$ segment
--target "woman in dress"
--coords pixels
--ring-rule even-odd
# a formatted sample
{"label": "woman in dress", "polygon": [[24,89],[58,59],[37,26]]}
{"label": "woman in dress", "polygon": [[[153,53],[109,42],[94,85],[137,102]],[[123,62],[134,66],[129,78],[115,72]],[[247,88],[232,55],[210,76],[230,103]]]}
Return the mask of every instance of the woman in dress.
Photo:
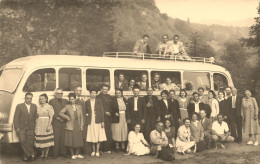
{"label": "woman in dress", "polygon": [[127,110],[127,102],[125,98],[123,96],[123,91],[119,89],[118,88],[115,92],[115,97],[112,101],[112,114],[111,112],[112,118],[112,123],[111,127],[112,131],[112,138],[116,143],[116,150],[118,150],[120,149],[119,145],[121,142],[121,147],[123,151],[125,148],[125,141],[127,141],[127,136],[128,132],[127,127],[126,116],[129,115],[125,113],[129,110]]}
{"label": "woman in dress", "polygon": [[224,91],[219,91],[218,94],[219,110],[219,114],[220,113],[223,115],[225,123],[226,122],[228,121],[228,119],[227,119],[229,114],[228,107],[228,103],[226,99],[225,100],[225,95]]}
{"label": "woman in dress", "polygon": [[160,88],[163,90],[168,90],[166,91],[175,90],[179,90],[180,88],[174,83],[172,83],[172,79],[170,77],[166,77],[166,79],[165,83],[161,84]]}
{"label": "woman in dress", "polygon": [[45,94],[41,94],[39,98],[39,104],[40,104],[37,109],[37,115],[35,133],[35,147],[41,149],[41,158],[46,159],[48,158],[49,148],[52,146],[54,146],[54,137],[52,123],[54,112],[53,108],[52,106],[48,104],[48,96],[44,93]]}
{"label": "woman in dress", "polygon": [[[177,152],[183,154],[188,153],[192,153],[191,148],[195,145],[195,141],[191,141],[191,135],[190,126],[191,122],[189,118],[185,118],[183,122],[184,122],[184,125],[180,126],[179,130],[178,128],[178,133],[176,141]],[[194,148],[194,153],[196,152],[196,148]]]}
{"label": "woman in dress", "polygon": [[164,123],[165,125],[164,132],[165,132],[168,139],[169,146],[174,148],[176,147],[175,138],[175,129],[173,125],[172,127],[172,123],[170,119],[166,119]]}
{"label": "woman in dress", "polygon": [[134,125],[134,131],[130,131],[128,135],[128,140],[127,153],[128,151],[127,155],[133,154],[139,156],[143,155],[150,154],[150,146],[144,138],[143,133],[140,133],[141,126],[142,125],[138,123]]}
{"label": "woman in dress", "polygon": [[167,90],[163,90],[162,92],[161,90],[161,95],[162,99],[160,101],[159,99],[158,105],[159,111],[158,111],[160,118],[161,121],[164,122],[166,118],[167,119],[171,119],[173,122],[172,117],[172,112],[169,107],[168,94],[169,94]]}
{"label": "woman in dress", "polygon": [[181,89],[179,94],[179,98],[178,96],[177,100],[179,103],[180,110],[181,116],[181,120],[182,120],[189,117],[188,114],[187,108],[189,103],[189,101],[187,97],[187,93],[185,89]]}
{"label": "woman in dress", "polygon": [[206,144],[206,142],[204,140],[204,130],[202,125],[200,121],[198,121],[198,118],[196,114],[195,113],[192,115],[191,126],[190,124],[191,136],[191,140],[195,141],[197,150],[195,151],[200,152],[204,150],[205,150]]}
{"label": "woman in dress", "polygon": [[[255,98],[253,98],[250,90],[246,90],[245,92],[245,96],[242,100],[241,111],[242,118],[244,122],[244,132],[247,134],[249,134],[249,140],[247,143],[248,145],[252,145],[253,144],[256,146],[259,144],[258,141],[258,135],[260,131],[259,127],[258,118],[258,111],[259,111],[257,103]],[[254,135],[255,140],[254,144],[253,142],[252,137]]]}
{"label": "woman in dress", "polygon": [[91,156],[95,156],[99,157],[100,155],[99,150],[100,146],[100,142],[106,141],[107,140],[104,127],[104,112],[101,100],[96,98],[97,93],[98,91],[94,89],[91,89],[90,92],[90,99],[86,101],[86,117],[87,117],[86,121],[88,125],[87,132],[87,136],[86,141],[92,143],[92,151]]}
{"label": "woman in dress", "polygon": [[[83,127],[83,118],[82,109],[80,105],[75,104],[76,96],[76,94],[75,93],[71,93],[68,95],[70,104],[67,105],[60,111],[59,116],[67,121],[66,123],[65,132],[65,146],[69,149],[71,156],[72,159],[81,158],[85,158],[81,155],[80,154],[80,148],[83,147],[83,139],[82,135]],[[73,149],[75,149],[75,153],[74,151]]]}
{"label": "woman in dress", "polygon": [[208,101],[209,105],[211,108],[211,114],[210,118],[213,123],[215,121],[217,116],[219,113],[219,103],[216,99],[216,95],[214,91],[212,90],[211,89],[208,93]]}

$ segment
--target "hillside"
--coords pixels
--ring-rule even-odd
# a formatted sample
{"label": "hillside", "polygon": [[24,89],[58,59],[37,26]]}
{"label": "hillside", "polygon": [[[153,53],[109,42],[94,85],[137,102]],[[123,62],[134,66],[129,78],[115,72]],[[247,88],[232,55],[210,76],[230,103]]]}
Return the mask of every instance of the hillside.
{"label": "hillside", "polygon": [[236,27],[228,27],[217,25],[209,25],[195,24],[169,17],[165,14],[161,13],[155,5],[154,0],[91,0],[85,1],[81,0],[67,1],[63,0],[51,1],[42,1],[36,2],[28,0],[20,1],[11,1],[2,0],[0,3],[0,38],[0,61],[1,65],[15,58],[29,55],[42,54],[63,54],[94,55],[99,56],[106,51],[131,51],[135,41],[145,34],[150,35],[150,45],[154,51],[163,34],[167,34],[171,37],[175,34],[179,34],[182,41],[189,47],[190,41],[190,37],[193,33],[198,32],[201,42],[206,44],[214,42],[216,47],[222,47],[225,42],[230,39],[238,39],[243,36],[246,37],[248,32],[248,28]]}

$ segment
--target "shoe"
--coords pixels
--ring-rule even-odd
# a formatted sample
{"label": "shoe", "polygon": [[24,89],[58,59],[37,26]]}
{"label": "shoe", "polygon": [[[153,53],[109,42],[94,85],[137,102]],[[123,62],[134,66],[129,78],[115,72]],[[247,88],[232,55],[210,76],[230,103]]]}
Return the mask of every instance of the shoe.
{"label": "shoe", "polygon": [[82,159],[85,157],[79,154],[74,156],[77,158]]}
{"label": "shoe", "polygon": [[95,152],[92,152],[91,155],[93,158],[95,156]]}
{"label": "shoe", "polygon": [[104,153],[111,154],[111,151],[108,151]]}
{"label": "shoe", "polygon": [[98,158],[100,156],[99,152],[97,152],[96,155]]}
{"label": "shoe", "polygon": [[225,146],[222,144],[220,145],[222,149],[225,149]]}
{"label": "shoe", "polygon": [[71,159],[74,159],[72,160],[76,159],[76,157],[74,154],[72,157],[71,155]]}
{"label": "shoe", "polygon": [[247,144],[248,145],[253,145],[253,142],[252,141],[248,141]]}
{"label": "shoe", "polygon": [[256,141],[254,144],[254,146],[258,146],[260,144]]}

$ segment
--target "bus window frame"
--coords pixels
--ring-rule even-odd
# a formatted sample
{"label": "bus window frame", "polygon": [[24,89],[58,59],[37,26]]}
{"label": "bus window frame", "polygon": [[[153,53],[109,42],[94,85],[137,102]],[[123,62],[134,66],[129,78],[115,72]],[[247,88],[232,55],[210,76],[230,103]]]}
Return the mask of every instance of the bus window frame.
{"label": "bus window frame", "polygon": [[212,84],[213,82],[212,87],[212,91],[213,89],[216,93],[218,90],[215,90],[214,85],[214,75],[215,73],[223,75],[227,80],[227,82],[228,84],[226,85],[231,86],[231,82],[229,77],[223,72],[219,72],[218,70],[218,72],[214,71],[212,73]]}

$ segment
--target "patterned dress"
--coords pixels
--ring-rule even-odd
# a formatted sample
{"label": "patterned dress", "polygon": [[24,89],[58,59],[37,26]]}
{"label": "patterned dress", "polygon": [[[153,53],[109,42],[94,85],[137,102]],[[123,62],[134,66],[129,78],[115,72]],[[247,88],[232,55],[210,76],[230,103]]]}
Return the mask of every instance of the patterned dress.
{"label": "patterned dress", "polygon": [[180,97],[176,100],[180,103],[179,104],[181,116],[181,123],[182,121],[182,120],[189,117],[188,114],[187,108],[188,106],[188,99],[186,98],[180,98]]}
{"label": "patterned dress", "polygon": [[258,119],[254,120],[255,115],[258,115],[258,106],[256,101],[255,98],[251,98],[247,99],[248,98],[243,98],[242,101],[242,114],[244,117],[244,126],[243,128],[245,133],[248,134],[259,134],[259,126]]}
{"label": "patterned dress", "polygon": [[123,97],[119,98],[117,98],[118,105],[119,109],[119,123],[112,123],[111,127],[112,131],[112,136],[113,140],[119,142],[126,141],[127,139],[127,132],[128,134],[126,119],[125,115],[126,107],[126,106],[123,100]]}
{"label": "patterned dress", "polygon": [[35,133],[35,147],[40,148],[45,148],[49,147],[54,146],[54,141],[53,128],[51,124],[50,126],[50,130],[48,133],[46,130],[48,126],[49,120],[50,122],[50,117],[53,117],[54,113],[53,107],[51,105],[47,104],[43,105],[45,106],[38,106],[37,111],[37,115]]}

